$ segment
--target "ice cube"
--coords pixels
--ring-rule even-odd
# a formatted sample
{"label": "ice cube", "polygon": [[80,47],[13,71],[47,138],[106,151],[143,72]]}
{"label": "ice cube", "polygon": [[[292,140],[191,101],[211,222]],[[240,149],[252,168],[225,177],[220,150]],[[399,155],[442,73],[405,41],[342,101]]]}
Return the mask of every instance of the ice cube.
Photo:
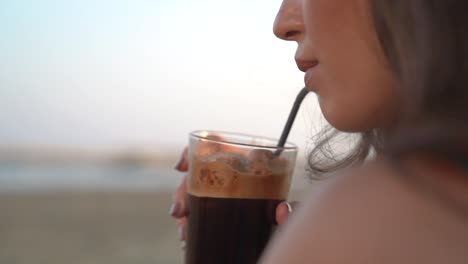
{"label": "ice cube", "polygon": [[289,164],[288,160],[286,158],[279,156],[273,156],[275,157],[268,161],[268,166],[273,172],[278,173],[284,172],[288,170]]}
{"label": "ice cube", "polygon": [[207,140],[203,139],[199,139],[198,144],[196,144],[194,148],[193,153],[196,157],[201,159],[209,157],[217,153],[231,153],[244,154],[247,152],[243,148],[230,144],[225,144],[226,139],[220,136],[216,135],[209,135],[205,137]]}
{"label": "ice cube", "polygon": [[231,180],[232,182],[238,173],[234,171],[229,167],[222,163],[218,162],[211,162],[200,169],[199,173],[195,174],[195,176],[200,184],[205,186],[222,187],[230,184]]}
{"label": "ice cube", "polygon": [[249,152],[247,156],[251,163],[253,162],[256,163],[266,163],[273,158],[273,152],[269,150],[263,149],[254,149]]}
{"label": "ice cube", "polygon": [[263,175],[267,175],[271,172],[268,168],[268,164],[269,162],[274,156],[272,152],[268,150],[260,149],[257,149],[250,151],[247,157],[248,159],[248,163],[245,169],[248,172],[258,176]]}
{"label": "ice cube", "polygon": [[225,164],[238,171],[243,171],[248,162],[248,158],[244,155],[237,153],[230,153],[222,152],[212,157],[218,162],[224,163]]}

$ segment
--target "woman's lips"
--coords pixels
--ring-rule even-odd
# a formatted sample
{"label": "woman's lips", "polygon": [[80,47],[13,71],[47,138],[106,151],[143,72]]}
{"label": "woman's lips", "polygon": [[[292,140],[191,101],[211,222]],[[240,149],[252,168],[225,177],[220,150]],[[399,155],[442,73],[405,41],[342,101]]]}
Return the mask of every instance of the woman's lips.
{"label": "woman's lips", "polygon": [[304,60],[297,58],[296,59],[296,63],[299,69],[300,70],[306,73],[304,77],[304,81],[306,86],[309,90],[312,90],[313,84],[312,86],[313,74],[314,68],[318,65],[318,61],[316,60]]}
{"label": "woman's lips", "polygon": [[310,68],[305,72],[304,79],[305,86],[311,91],[314,91],[315,86],[313,85],[314,73],[316,69],[315,70],[315,66]]}

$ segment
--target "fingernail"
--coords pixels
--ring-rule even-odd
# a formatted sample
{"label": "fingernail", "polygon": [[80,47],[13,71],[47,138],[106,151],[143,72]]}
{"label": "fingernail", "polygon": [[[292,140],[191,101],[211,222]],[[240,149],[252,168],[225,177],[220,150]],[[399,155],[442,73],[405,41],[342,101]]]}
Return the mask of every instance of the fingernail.
{"label": "fingernail", "polygon": [[285,202],[286,205],[289,213],[292,213],[293,210],[291,204],[289,202]]}
{"label": "fingernail", "polygon": [[179,240],[184,241],[185,237],[184,231],[185,231],[183,226],[179,226],[178,229],[178,234]]}
{"label": "fingernail", "polygon": [[173,203],[171,207],[169,213],[171,216],[176,217],[180,215],[181,207],[180,203]]}
{"label": "fingernail", "polygon": [[188,166],[187,165],[186,154],[187,156],[187,149],[185,149],[182,154],[179,160],[176,164],[174,168],[179,171],[182,172],[184,172]]}
{"label": "fingernail", "polygon": [[175,170],[182,172],[182,163],[184,162],[182,158],[176,163],[176,165],[174,167]]}
{"label": "fingernail", "polygon": [[183,250],[185,250],[186,246],[186,242],[184,241],[182,241],[180,245],[180,248]]}

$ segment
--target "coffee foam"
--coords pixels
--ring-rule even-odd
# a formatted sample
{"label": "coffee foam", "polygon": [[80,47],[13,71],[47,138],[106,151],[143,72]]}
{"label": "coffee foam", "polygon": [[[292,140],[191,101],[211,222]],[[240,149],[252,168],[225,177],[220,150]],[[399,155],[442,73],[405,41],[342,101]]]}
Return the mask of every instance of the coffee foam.
{"label": "coffee foam", "polygon": [[[274,158],[270,155],[265,155],[257,152],[246,156],[232,153],[218,153],[210,157],[206,157],[201,158],[193,157],[190,166],[190,176],[188,179],[188,193],[201,197],[232,198],[267,199],[286,199],[290,184],[292,169],[287,166],[287,161],[280,158]],[[250,155],[257,155],[253,157]]]}

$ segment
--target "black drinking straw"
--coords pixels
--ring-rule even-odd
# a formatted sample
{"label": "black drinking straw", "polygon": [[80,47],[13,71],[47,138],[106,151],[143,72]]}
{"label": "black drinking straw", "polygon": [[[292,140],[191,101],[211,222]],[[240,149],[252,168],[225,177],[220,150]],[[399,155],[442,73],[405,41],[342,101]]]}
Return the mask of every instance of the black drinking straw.
{"label": "black drinking straw", "polygon": [[299,93],[297,96],[286,123],[284,127],[279,141],[277,146],[278,148],[274,154],[275,156],[279,156],[280,155],[289,135],[290,131],[292,127],[301,104],[303,100],[309,92],[309,91],[305,86]]}

